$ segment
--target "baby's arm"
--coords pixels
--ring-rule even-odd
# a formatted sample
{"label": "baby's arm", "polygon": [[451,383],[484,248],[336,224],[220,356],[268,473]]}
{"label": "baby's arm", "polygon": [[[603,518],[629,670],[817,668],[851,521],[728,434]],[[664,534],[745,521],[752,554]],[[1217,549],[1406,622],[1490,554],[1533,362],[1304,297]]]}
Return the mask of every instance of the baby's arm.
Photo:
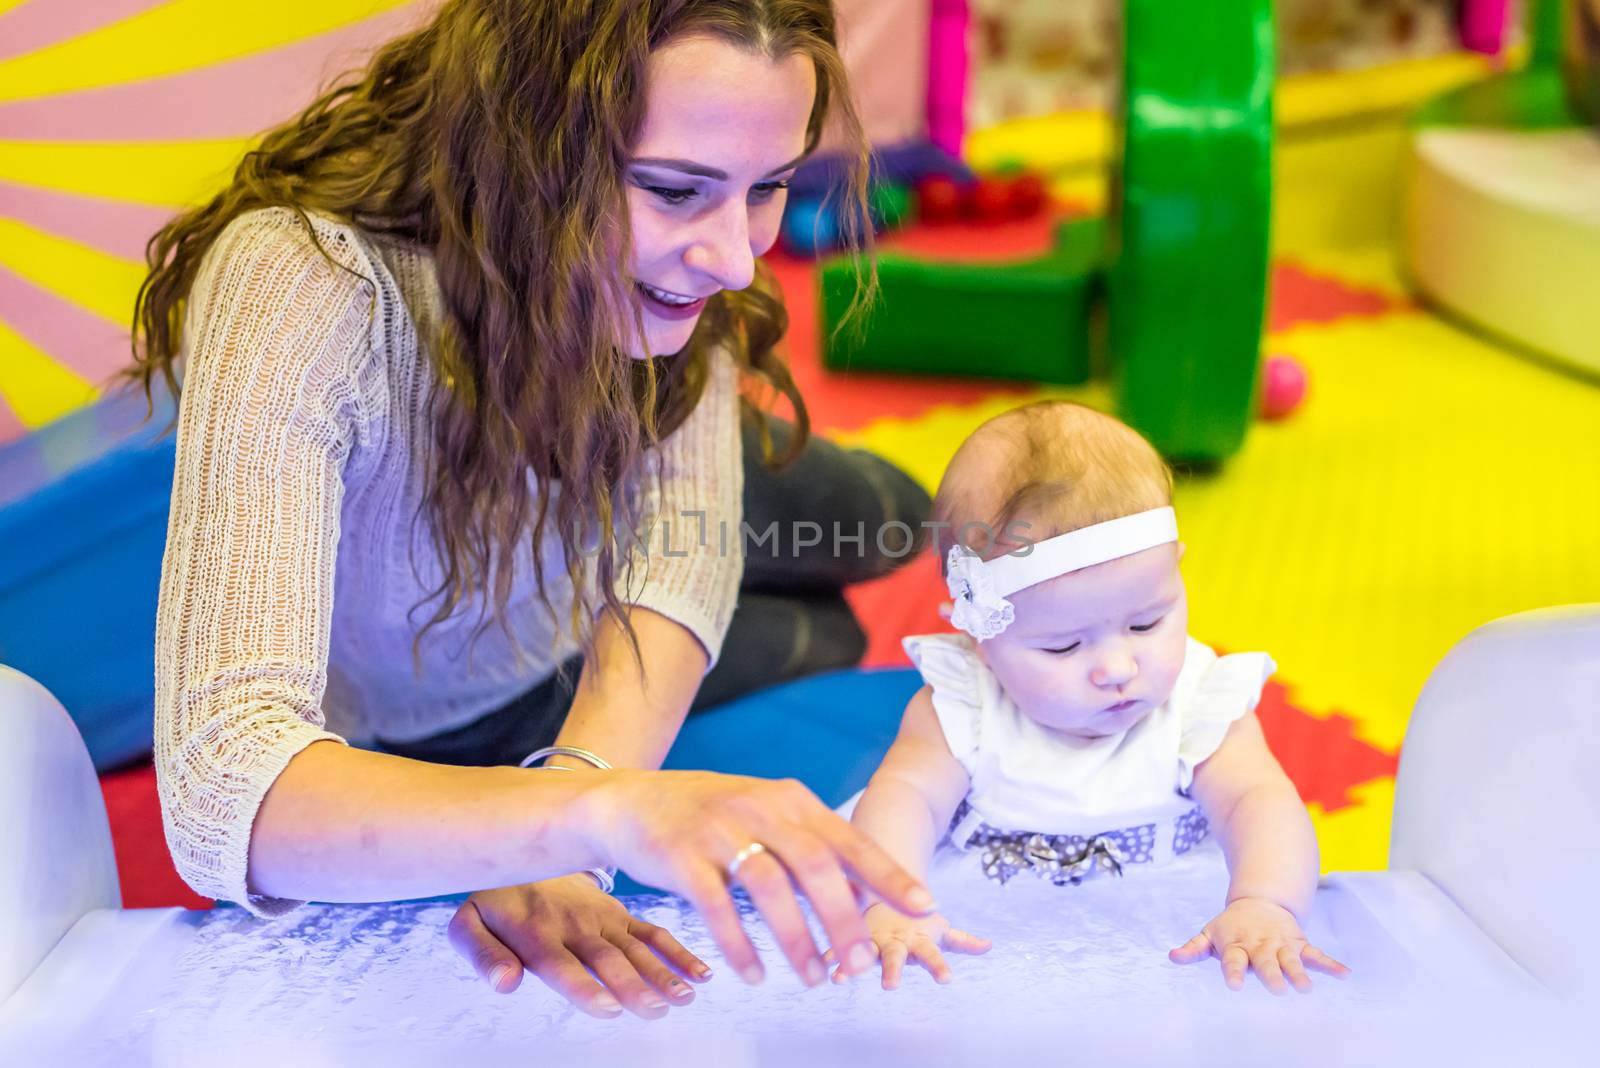
{"label": "baby's arm", "polygon": [[1285,992],[1284,977],[1302,992],[1310,987],[1304,964],[1338,976],[1349,970],[1307,942],[1301,930],[1311,908],[1320,868],[1315,833],[1297,791],[1267,747],[1257,716],[1251,713],[1236,721],[1215,753],[1196,769],[1192,789],[1222,845],[1231,875],[1226,909],[1192,940],[1170,954],[1175,962],[1187,963],[1213,955],[1221,959],[1225,980],[1235,990],[1242,985],[1246,968],[1252,966],[1263,983],[1275,993]]}
{"label": "baby's arm", "polygon": [[871,837],[899,863],[924,882],[928,863],[969,785],[968,774],[950,751],[933,707],[930,687],[923,687],[909,702],[897,737],[867,787],[853,813],[852,822]]}
{"label": "baby's arm", "polygon": [[1268,748],[1256,714],[1251,713],[1236,721],[1215,753],[1196,768],[1191,792],[1201,805],[1226,854],[1230,873],[1229,902],[1246,897],[1270,900],[1302,920],[1308,915],[1318,878],[1319,858],[1315,834],[1299,794]]}
{"label": "baby's arm", "polygon": [[[950,750],[932,704],[931,689],[925,686],[908,704],[899,733],[854,810],[852,822],[871,837],[901,865],[924,881],[931,857],[969,786],[969,776]],[[883,987],[895,988],[908,955],[922,963],[939,982],[949,982],[950,974],[939,947],[969,953],[986,951],[988,942],[950,927],[948,921],[938,914],[917,918],[905,916],[883,902],[873,902],[867,909],[868,926],[881,957]]]}

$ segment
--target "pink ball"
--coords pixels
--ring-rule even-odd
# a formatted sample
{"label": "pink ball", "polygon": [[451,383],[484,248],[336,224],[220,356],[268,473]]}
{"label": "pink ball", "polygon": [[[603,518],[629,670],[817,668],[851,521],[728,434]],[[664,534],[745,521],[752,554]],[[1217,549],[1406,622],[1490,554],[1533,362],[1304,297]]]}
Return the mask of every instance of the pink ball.
{"label": "pink ball", "polygon": [[1302,402],[1307,391],[1309,378],[1305,366],[1290,356],[1275,355],[1265,358],[1262,370],[1261,414],[1264,419],[1275,420],[1284,418],[1293,412]]}

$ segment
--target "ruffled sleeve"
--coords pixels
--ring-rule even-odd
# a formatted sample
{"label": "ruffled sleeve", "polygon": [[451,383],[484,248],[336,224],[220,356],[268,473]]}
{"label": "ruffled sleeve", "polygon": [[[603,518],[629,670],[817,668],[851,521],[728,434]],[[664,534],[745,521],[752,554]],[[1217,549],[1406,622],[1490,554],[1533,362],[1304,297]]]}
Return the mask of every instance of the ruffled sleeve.
{"label": "ruffled sleeve", "polygon": [[926,635],[904,638],[903,647],[924,680],[932,688],[932,702],[950,750],[970,776],[974,774],[977,761],[983,694],[982,680],[987,670],[966,639],[955,635]]}
{"label": "ruffled sleeve", "polygon": [[1274,661],[1265,653],[1253,652],[1221,656],[1209,665],[1182,710],[1179,756],[1180,770],[1179,788],[1187,793],[1192,783],[1195,770],[1219,748],[1231,724],[1255,709],[1259,702],[1264,682],[1277,670]]}

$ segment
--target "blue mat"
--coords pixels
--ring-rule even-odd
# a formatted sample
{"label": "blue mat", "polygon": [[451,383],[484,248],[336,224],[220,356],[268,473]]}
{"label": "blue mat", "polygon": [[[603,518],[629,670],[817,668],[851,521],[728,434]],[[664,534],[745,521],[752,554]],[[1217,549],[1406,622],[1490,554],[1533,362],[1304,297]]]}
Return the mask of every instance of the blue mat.
{"label": "blue mat", "polygon": [[162,434],[172,417],[171,401],[161,392],[153,419],[146,423],[144,396],[121,391],[0,448],[0,661],[38,680],[58,698],[75,720],[98,770],[148,754],[152,737],[154,623],[174,464],[174,438]]}

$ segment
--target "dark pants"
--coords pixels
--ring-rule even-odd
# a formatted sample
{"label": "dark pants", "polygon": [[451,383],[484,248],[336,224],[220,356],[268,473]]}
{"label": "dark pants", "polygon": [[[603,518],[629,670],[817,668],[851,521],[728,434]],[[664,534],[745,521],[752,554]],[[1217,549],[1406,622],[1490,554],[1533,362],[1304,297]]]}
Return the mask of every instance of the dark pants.
{"label": "dark pants", "polygon": [[[864,450],[847,450],[814,436],[794,463],[777,473],[764,466],[755,429],[747,424],[744,435],[745,570],[739,600],[715,667],[705,677],[690,712],[698,711],[779,682],[858,664],[866,648],[866,636],[841,591],[849,584],[886,575],[911,558],[904,550],[906,531],[919,532],[931,506],[927,494],[899,468]],[[552,744],[571,706],[582,658],[574,658],[560,671],[505,706],[459,728],[416,741],[379,743],[388,752],[436,763],[479,766],[514,764],[536,749]],[[792,431],[787,424],[772,422],[774,442],[780,454]],[[887,523],[905,524],[881,534]]]}

